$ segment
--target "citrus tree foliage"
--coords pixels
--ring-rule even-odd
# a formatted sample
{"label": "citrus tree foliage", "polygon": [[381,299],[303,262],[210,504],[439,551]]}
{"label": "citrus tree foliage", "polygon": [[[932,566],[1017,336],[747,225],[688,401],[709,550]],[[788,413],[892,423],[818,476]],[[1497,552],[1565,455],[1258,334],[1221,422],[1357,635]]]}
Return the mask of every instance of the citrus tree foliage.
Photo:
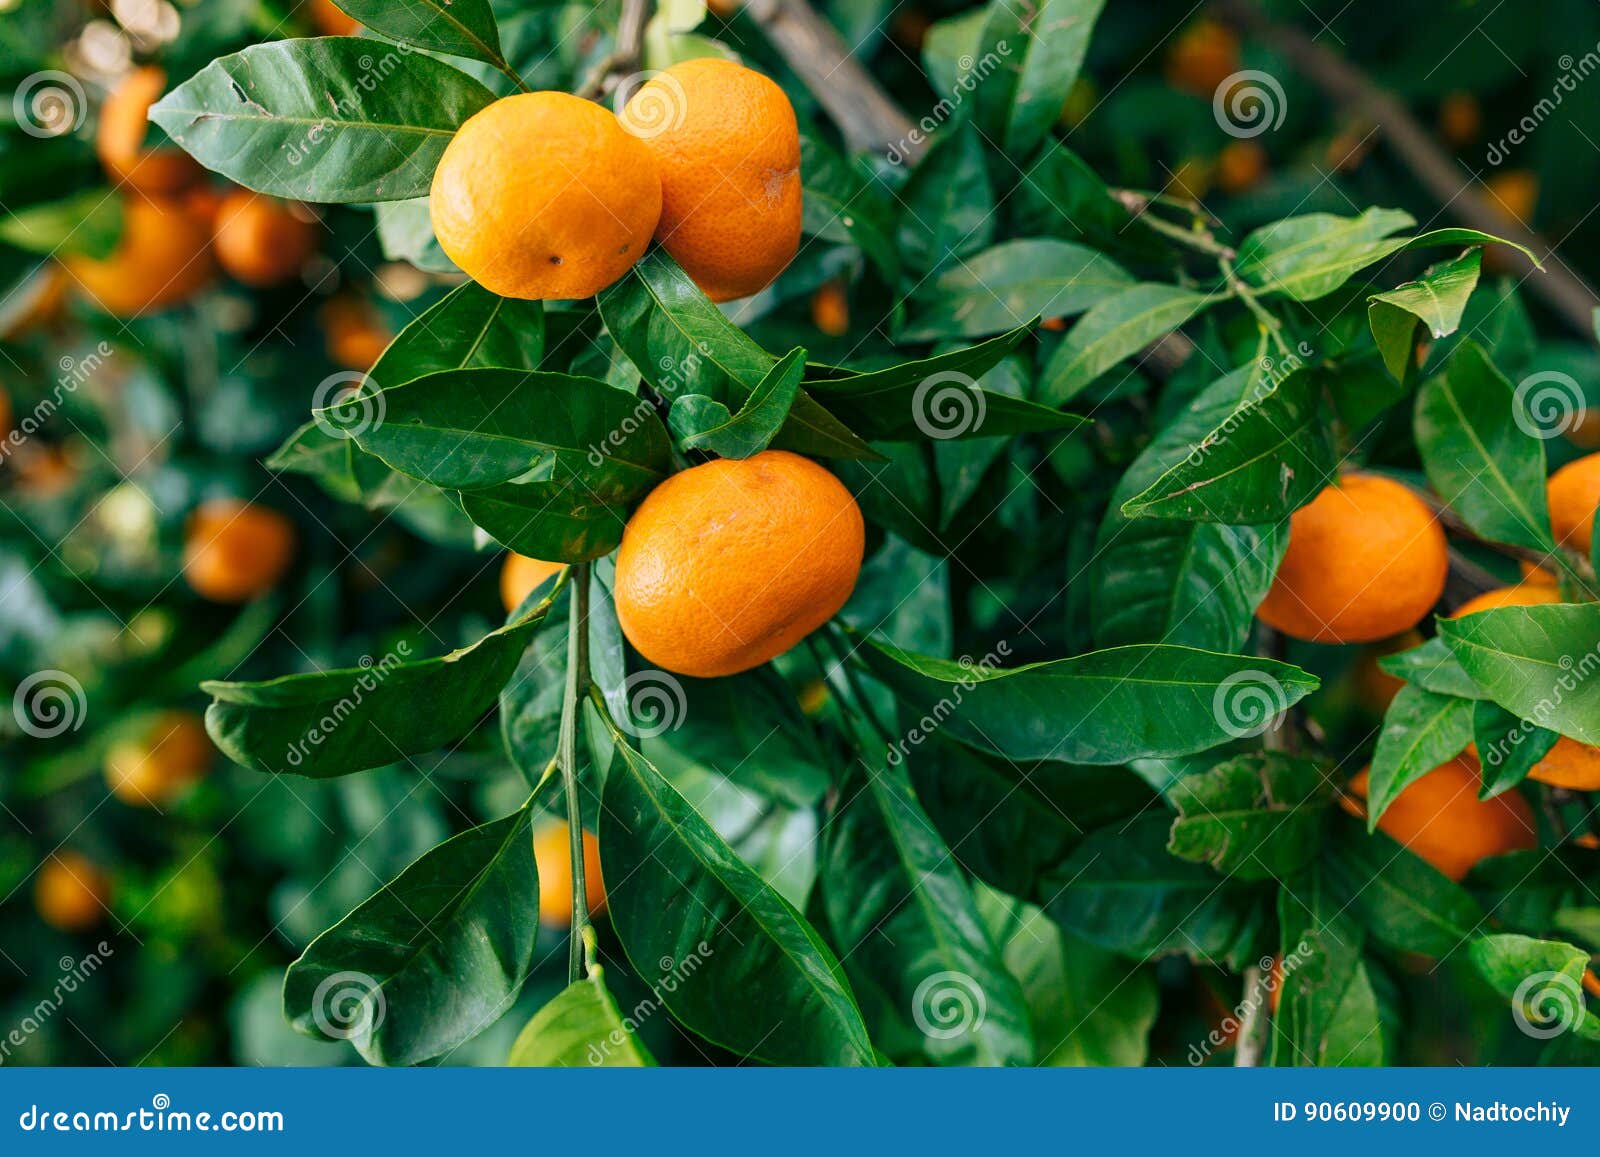
{"label": "citrus tree foliage", "polygon": [[[1600,652],[1594,564],[1557,544],[1544,503],[1547,443],[1516,377],[1527,359],[1518,298],[1483,281],[1494,236],[1424,226],[1396,207],[1292,213],[1230,237],[1183,199],[1108,187],[1055,124],[1092,46],[1099,2],[1052,0],[1027,18],[1008,2],[969,7],[935,25],[923,43],[922,80],[943,111],[919,163],[849,152],[801,87],[805,237],[798,258],[770,291],[719,309],[660,247],[590,301],[504,301],[467,280],[404,326],[354,391],[322,399],[269,465],[312,480],[340,503],[406,514],[440,548],[508,549],[571,565],[480,638],[394,663],[206,683],[208,732],[230,760],[262,776],[330,780],[390,768],[421,775],[431,752],[474,743],[524,779],[496,819],[428,844],[379,891],[311,938],[283,988],[284,1015],[309,1035],[348,1040],[372,1064],[409,1064],[449,1055],[510,1009],[533,967],[539,882],[528,839],[539,812],[552,809],[597,834],[608,897],[603,917],[577,909],[569,988],[550,995],[510,1049],[510,1063],[649,1065],[642,1023],[666,1016],[709,1058],[824,1065],[1142,1063],[1155,1014],[1158,962],[1183,956],[1225,996],[1283,975],[1266,1056],[1275,1064],[1381,1064],[1407,1027],[1393,977],[1420,956],[1447,960],[1518,1002],[1529,974],[1574,985],[1597,928],[1582,883],[1596,872],[1572,847],[1495,857],[1458,883],[1373,829],[1402,790],[1467,747],[1513,753],[1483,768],[1483,796],[1525,791],[1556,812],[1582,805],[1522,779],[1558,738],[1600,744],[1600,681],[1579,683],[1550,707],[1552,674]],[[578,89],[587,76],[530,48],[559,32],[543,10],[344,1],[362,37],[275,40],[202,62],[151,110],[152,122],[203,165],[251,189],[315,203],[369,206],[387,254],[445,270],[420,200],[454,128],[519,85]],[[852,489],[868,521],[868,557],[854,596],[837,619],[770,666],[702,681],[657,671],[625,644],[611,602],[611,559],[632,511],[662,479],[710,456],[746,458],[771,447],[816,457]],[[1290,516],[1352,467],[1385,472],[1433,495],[1472,566],[1515,577],[1515,557],[1544,558],[1564,601],[1448,619],[1382,664],[1403,683],[1374,742],[1354,743],[1319,708],[1330,649],[1283,644],[1254,619],[1286,548]],[[865,325],[815,351],[775,305],[843,278]],[[655,64],[717,48],[706,36],[656,22],[646,36]],[[1348,772],[1371,763],[1366,821],[1337,805]],[[599,5],[584,26],[610,43],[615,13]],[[340,983],[358,984],[331,1030],[328,1007]]]}

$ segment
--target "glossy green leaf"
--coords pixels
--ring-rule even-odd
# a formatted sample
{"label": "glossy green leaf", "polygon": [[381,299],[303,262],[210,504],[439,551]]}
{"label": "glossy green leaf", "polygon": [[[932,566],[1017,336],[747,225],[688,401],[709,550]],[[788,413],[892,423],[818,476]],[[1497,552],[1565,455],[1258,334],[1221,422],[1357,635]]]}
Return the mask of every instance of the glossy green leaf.
{"label": "glossy green leaf", "polygon": [[1107,370],[1184,324],[1211,301],[1206,295],[1176,286],[1157,283],[1146,283],[1129,286],[1106,297],[1084,314],[1057,348],[1044,369],[1039,386],[1039,399],[1051,405],[1059,405],[1071,399]]}
{"label": "glossy green leaf", "polygon": [[404,261],[426,272],[459,274],[460,270],[439,245],[432,225],[429,199],[424,197],[398,201],[379,202],[374,207],[379,242],[385,257],[390,260]]}
{"label": "glossy green leaf", "polygon": [[536,369],[543,355],[545,331],[543,305],[539,302],[502,298],[469,281],[450,292],[410,322],[389,345],[367,373],[367,388],[397,386],[438,371],[474,368]]}
{"label": "glossy green leaf", "polygon": [[1481,699],[1486,695],[1465,671],[1443,639],[1437,636],[1405,652],[1383,657],[1378,660],[1379,667],[1384,671],[1435,694],[1466,699]]}
{"label": "glossy green leaf", "polygon": [[801,133],[802,232],[826,241],[857,246],[891,285],[899,280],[901,261],[894,241],[893,211],[877,182],[807,133]]}
{"label": "glossy green leaf", "polygon": [[898,1060],[928,1059],[940,1064],[1014,1065],[1031,1063],[1034,1053],[1031,1023],[1019,984],[1004,968],[980,918],[972,892],[961,867],[924,813],[901,760],[852,774],[827,825],[821,871],[822,894],[830,928],[879,1042],[890,1038],[883,1022],[899,1025],[913,1055]]}
{"label": "glossy green leaf", "polygon": [[1322,400],[1322,381],[1313,369],[1299,369],[1252,398],[1211,431],[1146,490],[1121,506],[1125,516],[1175,518],[1237,525],[1279,522],[1316,496],[1328,484],[1336,469],[1336,452]]}
{"label": "glossy green leaf", "polygon": [[[726,417],[712,425],[700,426],[678,436],[680,449],[704,449],[723,458],[748,458],[766,449],[776,437],[787,419],[796,398],[805,368],[805,349],[796,348],[775,364],[751,392],[737,413]],[[674,402],[673,415],[675,419],[680,404],[698,395],[682,396]]]}
{"label": "glossy green leaf", "polygon": [[348,1039],[370,1064],[407,1065],[445,1054],[491,1025],[512,1005],[533,965],[538,928],[537,882],[528,809],[455,836],[429,851],[347,917],[315,939],[287,972],[284,988],[284,1012],[298,1030],[323,1039]]}
{"label": "glossy green leaf", "polygon": [[872,1046],[837,959],[805,919],[755,874],[655,768],[617,736],[614,758],[605,778],[599,837],[608,883],[608,908],[612,923],[634,969],[649,982],[665,973],[675,984],[657,983],[662,1001],[677,1020],[692,1031],[743,1056],[773,1064],[873,1065]]}
{"label": "glossy green leaf", "polygon": [[623,502],[641,495],[665,478],[671,467],[668,434],[647,402],[593,379],[536,371],[477,368],[439,371],[367,397],[337,403],[318,413],[336,427],[350,429],[359,446],[396,470],[446,489],[485,488],[518,479],[559,484],[578,483],[582,497],[594,504]]}
{"label": "glossy green leaf", "polygon": [[1376,830],[1379,818],[1406,787],[1462,752],[1472,739],[1473,701],[1440,695],[1409,684],[1400,690],[1388,707],[1372,759],[1367,800],[1368,830]]}
{"label": "glossy green leaf", "polygon": [[1482,772],[1481,798],[1491,798],[1517,786],[1558,741],[1559,734],[1520,719],[1491,701],[1481,700],[1474,703],[1472,721],[1473,740]]}
{"label": "glossy green leaf", "polygon": [[497,25],[489,0],[408,0],[403,5],[384,0],[336,0],[339,7],[369,28],[391,39],[429,50],[478,60],[497,67],[504,66]]}
{"label": "glossy green leaf", "polygon": [[1330,885],[1338,891],[1339,901],[1374,938],[1395,949],[1445,959],[1472,938],[1483,923],[1483,910],[1467,891],[1381,833],[1368,834],[1357,821],[1336,823],[1330,836],[1331,854],[1324,860]]}
{"label": "glossy green leaf", "polygon": [[981,137],[969,124],[962,122],[940,134],[899,192],[902,207],[895,241],[903,260],[921,273],[935,273],[990,245],[997,227],[994,198]]}
{"label": "glossy green leaf", "polygon": [[575,981],[539,1010],[521,1031],[512,1046],[506,1064],[512,1067],[654,1067],[654,1059],[635,1033],[630,1030],[604,982],[601,968],[596,967],[585,978]]}
{"label": "glossy green leaf", "polygon": [[1096,539],[1090,590],[1091,626],[1096,644],[1103,646],[1148,642],[1176,643],[1221,652],[1240,652],[1253,625],[1255,609],[1267,592],[1287,544],[1287,524],[1251,527],[1155,518],[1128,519],[1121,511],[1122,504],[1148,489],[1169,470],[1185,460],[1195,445],[1260,389],[1258,368],[1251,364],[1228,373],[1204,389],[1133,461],[1115,490]]}
{"label": "glossy green leaf", "polygon": [[1438,622],[1439,633],[1470,677],[1499,705],[1522,718],[1587,744],[1600,744],[1600,680],[1592,677],[1600,663],[1600,604],[1588,603],[1501,608]]}
{"label": "glossy green leaf", "polygon": [[1030,0],[1026,3],[993,5],[981,36],[978,57],[998,60],[996,71],[986,78],[976,94],[979,123],[1016,161],[1021,162],[1049,135],[1079,74],[1093,28],[1105,0]]}
{"label": "glossy green leaf", "polygon": [[1600,1041],[1600,1017],[1586,1007],[1583,982],[1591,954],[1571,944],[1514,934],[1493,934],[1480,937],[1468,949],[1468,957],[1493,988],[1513,1002],[1513,1015],[1526,1033],[1542,1038],[1570,1031],[1587,1040]]}
{"label": "glossy green leaf", "polygon": [[1040,898],[1046,912],[1068,932],[1114,952],[1143,959],[1180,951],[1213,961],[1232,960],[1247,950],[1260,919],[1255,889],[1234,880],[1220,879],[1209,867],[1176,859],[1165,850],[1170,818],[1164,813],[1152,813],[1089,833],[1070,858],[1042,883]]}
{"label": "glossy green leaf", "polygon": [[579,479],[562,482],[511,483],[455,493],[456,500],[471,522],[499,543],[519,553],[551,561],[584,562],[609,554],[621,541],[628,509],[595,501],[588,486]]}
{"label": "glossy green leaf", "polygon": [[1533,428],[1508,382],[1476,344],[1465,340],[1454,351],[1443,372],[1423,384],[1417,398],[1415,424],[1418,449],[1431,484],[1443,500],[1475,531],[1491,540],[1547,551],[1555,550],[1546,500],[1546,458],[1542,440],[1527,433]]}
{"label": "glossy green leaf", "polygon": [[1329,882],[1325,868],[1317,864],[1278,891],[1280,942],[1278,1004],[1273,1016],[1275,1066],[1368,1066],[1384,1063],[1384,1037],[1371,981],[1362,958],[1366,930],[1351,914],[1343,896]]}
{"label": "glossy green leaf", "polygon": [[1261,731],[1277,715],[1318,687],[1317,679],[1288,664],[1246,656],[1224,655],[1171,645],[1132,645],[1008,669],[997,667],[993,658],[960,662],[913,655],[873,639],[857,653],[895,693],[923,732],[940,728],[977,748],[1017,759],[1054,759],[1083,764],[1120,764],[1132,758],[1174,756],[1205,750],[1237,736]]}
{"label": "glossy green leaf", "polygon": [[1452,260],[1430,267],[1420,278],[1368,299],[1369,325],[1386,367],[1397,380],[1403,380],[1412,362],[1412,337],[1417,321],[1424,322],[1434,340],[1445,337],[1458,329],[1469,298],[1478,281],[1482,250],[1474,248]]}
{"label": "glossy green leaf", "polygon": [[437,748],[465,734],[487,710],[516,667],[519,656],[549,607],[544,603],[471,645],[439,658],[411,661],[405,642],[366,667],[293,675],[262,682],[205,682],[200,689],[214,698],[206,713],[207,730],[220,749],[235,762],[259,771],[327,777],[380,766]]}
{"label": "glossy green leaf", "polygon": [[1316,762],[1272,752],[1257,752],[1228,759],[1205,772],[1182,776],[1166,794],[1179,814],[1172,827],[1169,851],[1181,859],[1208,864],[1222,874],[1248,881],[1289,877],[1318,855],[1331,787]]}
{"label": "glossy green leaf", "polygon": [[1256,229],[1239,244],[1234,267],[1243,279],[1262,291],[1280,292],[1297,301],[1312,300],[1332,292],[1357,271],[1404,247],[1406,241],[1389,236],[1416,223],[1412,217],[1401,210],[1370,208],[1354,218],[1325,213],[1314,213],[1280,220]]}
{"label": "glossy green leaf", "polygon": [[427,195],[435,166],[458,126],[495,98],[480,82],[436,59],[364,38],[327,37],[266,42],[217,60],[167,94],[150,110],[150,118],[203,164],[242,185],[261,192],[315,202],[368,202],[402,200]]}
{"label": "glossy green leaf", "polygon": [[1110,293],[1133,285],[1133,278],[1110,258],[1082,244],[1046,238],[1011,239],[972,255],[940,275],[917,295],[923,306],[900,336],[906,340],[934,340],[951,337],[983,337],[1028,325],[1036,318],[1067,318],[1082,313]]}

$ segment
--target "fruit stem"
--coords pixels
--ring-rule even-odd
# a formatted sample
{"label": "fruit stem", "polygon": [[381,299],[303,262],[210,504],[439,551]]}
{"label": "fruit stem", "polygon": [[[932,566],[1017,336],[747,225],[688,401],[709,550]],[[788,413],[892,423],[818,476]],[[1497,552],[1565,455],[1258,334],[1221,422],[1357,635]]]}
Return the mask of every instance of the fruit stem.
{"label": "fruit stem", "polygon": [[564,780],[572,880],[572,918],[569,945],[569,983],[577,981],[584,974],[586,963],[585,936],[591,936],[585,872],[582,815],[578,784],[577,735],[579,716],[589,691],[588,630],[590,583],[590,566],[586,562],[573,565],[566,677],[558,742],[558,755]]}

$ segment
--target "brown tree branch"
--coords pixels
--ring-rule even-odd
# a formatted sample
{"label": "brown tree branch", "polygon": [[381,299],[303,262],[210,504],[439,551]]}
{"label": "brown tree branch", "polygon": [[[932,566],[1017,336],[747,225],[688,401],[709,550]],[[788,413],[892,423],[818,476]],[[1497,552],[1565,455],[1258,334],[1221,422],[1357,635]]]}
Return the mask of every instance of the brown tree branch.
{"label": "brown tree branch", "polygon": [[623,0],[619,21],[616,44],[612,52],[597,64],[575,94],[585,99],[600,100],[615,88],[617,82],[638,70],[642,54],[644,33],[653,9],[652,0]]}
{"label": "brown tree branch", "polygon": [[[1447,211],[1469,227],[1499,235],[1533,250],[1546,264],[1542,275],[1529,278],[1528,286],[1586,338],[1594,335],[1593,312],[1600,300],[1594,288],[1559,261],[1548,241],[1510,216],[1476,189],[1477,179],[1442,148],[1399,99],[1373,82],[1360,70],[1295,27],[1271,20],[1252,0],[1213,0],[1213,8],[1222,19],[1254,36],[1287,59],[1292,66],[1347,111],[1376,125],[1398,158]],[[1522,254],[1511,252],[1510,259],[1524,274],[1535,268]]]}

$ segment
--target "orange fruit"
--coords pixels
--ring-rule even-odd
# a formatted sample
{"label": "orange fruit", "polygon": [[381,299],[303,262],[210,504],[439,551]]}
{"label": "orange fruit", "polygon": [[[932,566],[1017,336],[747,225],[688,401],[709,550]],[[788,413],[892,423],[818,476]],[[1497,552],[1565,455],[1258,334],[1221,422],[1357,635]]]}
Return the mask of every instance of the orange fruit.
{"label": "orange fruit", "polygon": [[[1466,751],[1410,784],[1394,799],[1378,822],[1378,828],[1447,876],[1459,882],[1483,858],[1537,846],[1536,823],[1530,806],[1522,795],[1512,790],[1483,802],[1477,798],[1480,779],[1478,760]],[[1350,791],[1365,799],[1369,770],[1364,768],[1349,782]]]}
{"label": "orange fruit", "polygon": [[1239,41],[1233,30],[1213,20],[1201,18],[1188,25],[1173,42],[1167,52],[1164,64],[1164,73],[1170,86],[1210,99],[1216,90],[1227,78],[1240,70]]}
{"label": "orange fruit", "polygon": [[1593,526],[1597,509],[1600,505],[1600,454],[1592,454],[1568,463],[1553,474],[1547,482],[1547,495],[1552,527],[1558,542],[1588,556],[1591,550]]}
{"label": "orange fruit", "polygon": [[1522,224],[1528,224],[1533,217],[1539,191],[1539,178],[1529,170],[1506,170],[1488,177],[1484,182],[1485,194],[1490,203],[1504,213]]}
{"label": "orange fruit", "polygon": [[815,292],[811,300],[811,314],[814,325],[823,334],[834,337],[842,336],[848,331],[850,318],[848,300],[844,285],[839,280],[830,280]]}
{"label": "orange fruit", "polygon": [[748,296],[769,285],[797,254],[801,227],[800,145],[796,116],[786,93],[767,76],[725,59],[703,58],[682,62],[656,75],[633,94],[619,115],[623,127],[637,137],[654,157],[660,174],[662,201],[655,237],[711,300],[721,302]]}
{"label": "orange fruit", "polygon": [[1481,111],[1477,100],[1470,92],[1456,91],[1447,94],[1441,102],[1438,115],[1439,131],[1445,142],[1456,149],[1469,144],[1478,137],[1481,126]]}
{"label": "orange fruit", "polygon": [[849,598],[860,569],[864,545],[864,520],[852,494],[825,468],[794,453],[768,450],[744,460],[719,459],[673,475],[648,495],[626,526],[616,560],[615,604],[624,635],[649,661],[666,670],[699,678],[729,675],[758,666],[784,652],[833,616]]}
{"label": "orange fruit", "polygon": [[183,570],[189,585],[201,596],[221,604],[247,601],[268,592],[281,578],[294,555],[295,529],[287,518],[273,509],[235,499],[215,499],[206,501],[191,514],[186,530]]}
{"label": "orange fruit", "polygon": [[1522,576],[1522,581],[1526,584],[1559,586],[1559,577],[1550,570],[1525,560],[1518,563]]}
{"label": "orange fruit", "polygon": [[503,603],[508,614],[515,611],[533,590],[549,577],[560,572],[566,564],[541,560],[511,552],[506,555],[500,578],[500,591]]}
{"label": "orange fruit", "polygon": [[342,10],[331,0],[309,0],[309,14],[313,24],[322,36],[357,36],[363,28],[360,22]]}
{"label": "orange fruit", "polygon": [[1293,637],[1316,642],[1368,642],[1397,635],[1417,625],[1443,593],[1448,567],[1446,536],[1427,506],[1402,484],[1375,475],[1348,474],[1291,515],[1289,545],[1276,576],[1257,612],[1263,622]]}
{"label": "orange fruit", "polygon": [[1469,600],[1457,609],[1452,616],[1457,618],[1482,611],[1506,607],[1559,603],[1564,601],[1557,586],[1535,581],[1527,581],[1520,584],[1498,588],[1480,594]]}
{"label": "orange fruit", "polygon": [[[568,823],[558,819],[538,826],[533,836],[533,847],[539,884],[538,902],[541,922],[549,926],[565,928],[570,926],[573,882]],[[583,831],[583,844],[585,889],[588,908],[591,914],[603,913],[606,902],[597,838],[588,831]]]}
{"label": "orange fruit", "polygon": [[377,313],[370,303],[348,295],[331,297],[319,310],[318,319],[324,333],[326,350],[330,360],[346,369],[365,372],[377,361],[392,339]]}
{"label": "orange fruit", "polygon": [[316,228],[310,221],[302,218],[285,202],[243,189],[235,189],[223,197],[216,211],[213,244],[217,261],[225,271],[237,280],[252,287],[263,288],[279,285],[294,277],[315,250],[317,241]]}
{"label": "orange fruit", "polygon": [[1063,332],[1067,329],[1067,320],[1063,317],[1047,317],[1041,319],[1040,324],[1041,328],[1047,331],[1056,333]]}
{"label": "orange fruit", "polygon": [[570,299],[590,297],[619,279],[643,254],[660,218],[662,195],[656,164],[649,150],[597,104],[564,92],[535,92],[500,98],[467,120],[448,145],[433,178],[430,206],[433,226],[442,249],[472,278],[500,296],[528,299]]}
{"label": "orange fruit", "polygon": [[149,129],[148,110],[166,91],[166,75],[161,68],[147,65],[133,70],[123,77],[102,105],[96,132],[96,152],[105,170],[115,183],[125,184],[135,191],[148,194],[173,194],[198,178],[202,170],[193,158],[175,146],[145,148],[144,143]]}
{"label": "orange fruit", "polygon": [[170,307],[188,299],[211,282],[215,271],[208,246],[209,232],[179,201],[137,195],[124,199],[122,234],[114,251],[102,260],[75,253],[64,258],[64,265],[85,295],[108,313],[125,317]]}
{"label": "orange fruit", "polygon": [[206,733],[202,719],[192,712],[170,711],[160,715],[137,737],[118,740],[108,750],[103,771],[110,790],[123,802],[137,806],[157,806],[170,800],[210,771],[216,752]]}
{"label": "orange fruit", "polygon": [[42,919],[54,928],[67,933],[81,932],[93,927],[103,918],[110,893],[110,881],[99,867],[79,852],[65,850],[54,853],[41,865],[34,884],[35,906]]}
{"label": "orange fruit", "polygon": [[1265,150],[1255,140],[1236,140],[1225,146],[1218,155],[1214,171],[1217,185],[1223,192],[1234,195],[1245,192],[1259,184],[1266,174],[1268,162]]}

